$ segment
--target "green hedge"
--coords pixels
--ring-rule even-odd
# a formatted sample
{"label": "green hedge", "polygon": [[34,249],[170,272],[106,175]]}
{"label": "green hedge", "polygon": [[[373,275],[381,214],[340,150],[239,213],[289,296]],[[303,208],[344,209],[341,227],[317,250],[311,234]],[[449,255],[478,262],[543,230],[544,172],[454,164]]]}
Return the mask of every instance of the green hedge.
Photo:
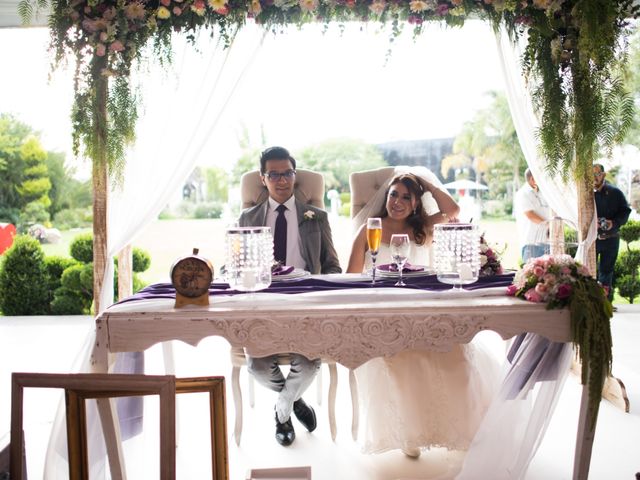
{"label": "green hedge", "polygon": [[19,235],[15,237],[13,245],[4,253],[0,267],[0,309],[4,315],[10,316],[29,315],[45,315],[49,313],[49,280],[45,263],[44,253],[38,241],[26,235]]}

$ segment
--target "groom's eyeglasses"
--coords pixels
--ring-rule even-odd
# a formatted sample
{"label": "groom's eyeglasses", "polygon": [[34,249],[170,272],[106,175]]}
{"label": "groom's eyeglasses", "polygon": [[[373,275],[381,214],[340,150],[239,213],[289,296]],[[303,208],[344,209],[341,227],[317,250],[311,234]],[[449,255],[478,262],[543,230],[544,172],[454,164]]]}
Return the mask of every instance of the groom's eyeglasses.
{"label": "groom's eyeglasses", "polygon": [[271,182],[277,182],[281,179],[284,179],[285,181],[289,181],[293,179],[296,173],[295,170],[288,170],[282,173],[278,172],[268,172],[263,175]]}

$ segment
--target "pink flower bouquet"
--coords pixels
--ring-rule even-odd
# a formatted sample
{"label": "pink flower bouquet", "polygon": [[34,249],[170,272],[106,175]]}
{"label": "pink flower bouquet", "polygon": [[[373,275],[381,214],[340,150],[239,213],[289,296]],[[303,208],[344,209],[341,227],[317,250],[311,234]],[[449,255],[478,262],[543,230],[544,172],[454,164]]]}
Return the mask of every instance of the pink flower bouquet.
{"label": "pink flower bouquet", "polygon": [[595,425],[601,392],[606,376],[610,374],[612,360],[610,322],[612,307],[602,287],[589,273],[587,269],[568,255],[546,256],[530,259],[521,270],[516,273],[513,284],[507,290],[508,295],[516,296],[533,302],[546,303],[547,309],[569,307],[573,342],[582,363],[582,384],[588,383],[590,398],[588,408],[591,425]]}
{"label": "pink flower bouquet", "polygon": [[516,273],[513,284],[508,289],[507,294],[517,296],[533,302],[547,303],[549,308],[560,308],[568,305],[577,282],[583,282],[587,279],[594,281],[585,267],[568,255],[560,255],[554,256],[546,255],[528,261],[521,270]]}

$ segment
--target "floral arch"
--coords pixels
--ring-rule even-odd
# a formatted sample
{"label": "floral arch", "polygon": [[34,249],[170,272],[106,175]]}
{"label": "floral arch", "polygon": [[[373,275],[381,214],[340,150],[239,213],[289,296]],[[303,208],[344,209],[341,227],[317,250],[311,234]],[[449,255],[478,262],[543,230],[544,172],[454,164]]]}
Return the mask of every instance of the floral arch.
{"label": "floral arch", "polygon": [[580,207],[580,231],[585,239],[594,213],[591,167],[596,159],[623,138],[633,118],[634,106],[632,97],[625,92],[621,79],[625,68],[627,36],[640,9],[632,0],[22,0],[19,7],[22,18],[28,20],[38,8],[50,7],[51,47],[55,54],[54,65],[61,64],[69,55],[76,59],[75,101],[72,113],[74,150],[85,154],[93,163],[94,201],[94,293],[96,313],[106,307],[100,301],[107,259],[106,218],[109,174],[117,179],[122,171],[127,145],[134,141],[140,99],[131,83],[132,68],[147,55],[157,55],[170,62],[172,34],[179,31],[192,36],[197,30],[206,29],[229,45],[237,31],[248,22],[255,22],[276,33],[279,27],[286,24],[372,22],[387,26],[392,39],[407,26],[418,36],[430,21],[444,22],[450,26],[461,26],[468,17],[484,19],[497,28],[504,27],[512,40],[525,43],[522,65],[540,122],[538,141],[549,171],[576,182]]}

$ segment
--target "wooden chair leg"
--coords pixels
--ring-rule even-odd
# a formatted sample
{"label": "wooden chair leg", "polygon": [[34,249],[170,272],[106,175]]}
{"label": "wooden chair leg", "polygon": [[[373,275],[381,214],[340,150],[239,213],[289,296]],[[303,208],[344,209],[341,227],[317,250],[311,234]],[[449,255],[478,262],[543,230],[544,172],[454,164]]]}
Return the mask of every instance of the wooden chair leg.
{"label": "wooden chair leg", "polygon": [[336,404],[337,382],[337,369],[335,363],[329,363],[330,381],[329,387],[328,402],[329,423],[331,435],[332,440],[335,441],[337,430],[336,426],[335,409]]}
{"label": "wooden chair leg", "polygon": [[233,366],[232,371],[232,391],[234,399],[235,415],[234,437],[237,445],[239,446],[242,432],[243,416],[242,396],[239,379],[240,371],[240,366]]}
{"label": "wooden chair leg", "polygon": [[356,378],[353,370],[351,368],[349,371],[349,378],[350,390],[352,405],[352,437],[354,441],[357,441],[358,436],[359,422],[359,403]]}

